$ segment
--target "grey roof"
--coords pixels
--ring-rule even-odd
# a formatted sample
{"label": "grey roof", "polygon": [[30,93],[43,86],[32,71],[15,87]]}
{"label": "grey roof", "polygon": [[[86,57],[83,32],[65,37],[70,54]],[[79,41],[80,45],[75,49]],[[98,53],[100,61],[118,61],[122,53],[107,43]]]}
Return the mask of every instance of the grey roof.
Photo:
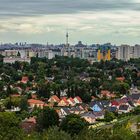
{"label": "grey roof", "polygon": [[62,108],[67,114],[70,114],[70,109],[66,107]]}
{"label": "grey roof", "polygon": [[119,110],[126,110],[130,107],[127,105],[121,105],[119,108]]}
{"label": "grey roof", "polygon": [[110,112],[116,112],[117,108],[118,107],[110,107],[112,106],[106,108],[106,110]]}
{"label": "grey roof", "polygon": [[131,107],[135,107],[134,102],[132,101],[128,101],[128,103]]}
{"label": "grey roof", "polygon": [[74,107],[73,107],[69,110],[72,111],[83,111],[83,109],[82,109],[78,106]]}
{"label": "grey roof", "polygon": [[82,114],[81,113],[81,117],[89,117],[94,119],[96,116],[95,115],[91,110],[90,112],[86,112]]}
{"label": "grey roof", "polygon": [[134,100],[138,100],[140,98],[140,94],[133,94],[129,96],[131,97],[130,98]]}
{"label": "grey roof", "polygon": [[104,107],[107,106],[109,106],[110,102],[109,100],[102,100],[101,103]]}
{"label": "grey roof", "polygon": [[106,113],[103,111],[99,111],[101,112],[93,112],[96,117],[99,117],[104,115]]}
{"label": "grey roof", "polygon": [[92,107],[97,104],[100,108],[103,108],[103,103],[102,105],[101,101],[98,101],[94,100],[96,101],[91,101],[89,105],[91,107]]}

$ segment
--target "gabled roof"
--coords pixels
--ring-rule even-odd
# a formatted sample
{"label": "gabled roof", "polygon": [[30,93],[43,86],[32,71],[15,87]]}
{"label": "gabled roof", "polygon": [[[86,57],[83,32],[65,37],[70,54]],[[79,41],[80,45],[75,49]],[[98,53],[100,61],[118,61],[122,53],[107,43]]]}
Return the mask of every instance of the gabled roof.
{"label": "gabled roof", "polygon": [[132,101],[128,101],[128,103],[131,107],[135,107],[134,102]]}
{"label": "gabled roof", "polygon": [[51,96],[51,98],[52,98],[58,102],[61,100],[55,95]]}
{"label": "gabled roof", "polygon": [[89,105],[91,107],[92,107],[97,104],[100,108],[103,108],[103,106],[101,102],[102,101],[100,101],[94,100],[96,101],[91,101]]}
{"label": "gabled roof", "polygon": [[118,100],[113,100],[112,102],[111,100],[111,105],[114,106],[119,106],[120,105],[120,101]]}
{"label": "gabled roof", "polygon": [[76,99],[80,102],[82,102],[82,99],[78,96],[77,96],[73,99]]}
{"label": "gabled roof", "polygon": [[109,106],[111,102],[108,100],[102,100],[101,103],[101,104],[104,106],[102,107]]}
{"label": "gabled roof", "polygon": [[68,99],[66,100],[69,101],[67,100],[71,101],[74,105],[75,103],[75,102],[73,98],[71,97]]}
{"label": "gabled roof", "polygon": [[63,100],[68,106],[69,103],[66,98],[67,97],[62,97],[60,102]]}
{"label": "gabled roof", "polygon": [[62,107],[64,108],[60,108],[62,109],[67,113],[65,114],[70,114],[70,109],[66,107]]}

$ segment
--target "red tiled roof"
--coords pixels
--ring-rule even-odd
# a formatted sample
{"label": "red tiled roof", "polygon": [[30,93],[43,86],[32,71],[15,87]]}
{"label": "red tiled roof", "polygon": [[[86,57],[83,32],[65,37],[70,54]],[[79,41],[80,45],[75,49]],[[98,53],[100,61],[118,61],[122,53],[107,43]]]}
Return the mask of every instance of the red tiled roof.
{"label": "red tiled roof", "polygon": [[125,77],[117,77],[116,80],[123,82],[125,79]]}
{"label": "red tiled roof", "polygon": [[62,99],[60,100],[62,100],[67,104],[69,104],[66,97],[62,97]]}
{"label": "red tiled roof", "polygon": [[78,101],[81,102],[82,102],[82,99],[78,96],[74,97],[77,98]]}
{"label": "red tiled roof", "polygon": [[73,103],[75,103],[75,100],[74,102],[73,98],[70,97],[68,100],[69,100]]}
{"label": "red tiled roof", "polygon": [[50,98],[52,98],[58,102],[61,100],[55,95],[54,95]]}
{"label": "red tiled roof", "polygon": [[120,105],[119,102],[118,103],[115,99],[114,101],[111,101],[112,106],[119,106]]}
{"label": "red tiled roof", "polygon": [[103,96],[111,97],[115,97],[115,94],[114,94],[107,90],[102,90],[101,93]]}
{"label": "red tiled roof", "polygon": [[21,82],[23,83],[27,83],[29,80],[27,76],[23,76]]}
{"label": "red tiled roof", "polygon": [[29,98],[28,103],[35,104],[46,104],[44,102],[40,100],[30,99]]}

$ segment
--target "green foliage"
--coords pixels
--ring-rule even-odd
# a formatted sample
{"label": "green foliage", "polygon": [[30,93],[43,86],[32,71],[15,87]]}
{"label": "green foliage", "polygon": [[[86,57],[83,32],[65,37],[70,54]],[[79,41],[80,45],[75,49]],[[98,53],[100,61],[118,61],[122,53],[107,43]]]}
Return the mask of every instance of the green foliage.
{"label": "green foliage", "polygon": [[65,117],[60,126],[60,130],[61,129],[67,132],[72,135],[80,133],[80,131],[81,131],[88,126],[88,124],[84,119],[80,118],[80,116],[79,115],[71,114]]}
{"label": "green foliage", "polygon": [[50,128],[49,127],[48,131],[44,132],[43,135],[43,140],[72,140],[71,136],[67,133],[65,131],[59,130],[59,127],[55,127],[57,126]]}
{"label": "green foliage", "polygon": [[0,113],[0,139],[3,140],[23,140],[24,136],[22,131],[19,127],[19,121],[17,117],[16,117],[14,113],[2,112],[4,113]]}
{"label": "green foliage", "polygon": [[22,96],[20,103],[20,107],[22,111],[28,111],[28,106],[27,97],[25,95],[23,98]]}
{"label": "green foliage", "polygon": [[112,112],[107,111],[106,110],[105,115],[104,117],[105,121],[109,122],[114,120],[116,118],[114,113]]}
{"label": "green foliage", "polygon": [[134,114],[139,115],[140,113],[140,106],[138,106],[134,108]]}
{"label": "green foliage", "polygon": [[127,94],[129,89],[130,89],[130,87],[128,83],[122,82],[115,82],[113,85],[113,91],[114,91],[119,94]]}
{"label": "green foliage", "polygon": [[38,130],[41,131],[44,129],[48,129],[49,127],[54,126],[59,124],[59,117],[56,111],[55,110],[48,107],[44,107],[42,111],[41,110],[41,114],[40,112],[37,118]]}

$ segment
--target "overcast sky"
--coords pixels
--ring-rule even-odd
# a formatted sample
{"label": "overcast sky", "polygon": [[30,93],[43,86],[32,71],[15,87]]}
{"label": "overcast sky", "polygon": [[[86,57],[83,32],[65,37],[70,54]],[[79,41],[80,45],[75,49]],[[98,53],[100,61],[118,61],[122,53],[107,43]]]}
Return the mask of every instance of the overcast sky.
{"label": "overcast sky", "polygon": [[114,44],[140,44],[140,0],[0,0],[0,42],[13,42],[11,43],[22,41],[20,42],[39,43],[52,43],[59,44],[65,42],[65,38],[66,30],[68,30],[70,35],[70,43],[73,44],[80,40],[87,44],[96,43],[103,43],[110,42]]}

